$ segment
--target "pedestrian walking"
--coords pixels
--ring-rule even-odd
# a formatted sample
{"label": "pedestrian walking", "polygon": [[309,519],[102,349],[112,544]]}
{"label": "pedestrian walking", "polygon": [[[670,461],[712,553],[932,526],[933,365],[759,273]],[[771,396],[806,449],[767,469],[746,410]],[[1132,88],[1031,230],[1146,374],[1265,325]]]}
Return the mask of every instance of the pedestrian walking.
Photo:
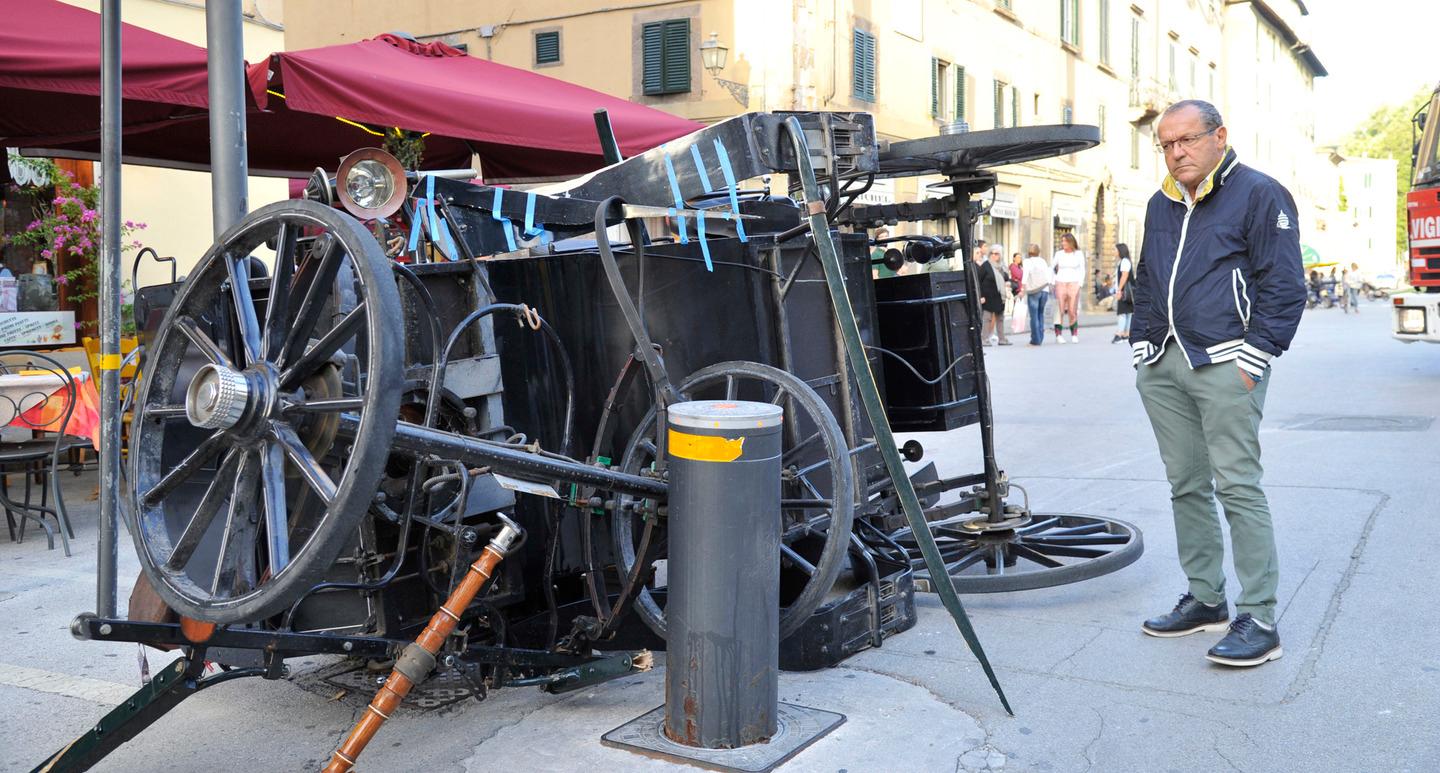
{"label": "pedestrian walking", "polygon": [[[1306,287],[1300,254],[1297,209],[1291,194],[1277,181],[1238,162],[1217,109],[1206,101],[1185,100],[1168,107],[1157,124],[1158,145],[1170,174],[1148,204],[1141,256],[1135,271],[1135,305],[1131,331],[1137,387],[1154,432],[1170,486],[1179,557],[1189,585],[1172,611],[1145,621],[1141,629],[1152,636],[1173,637],[1204,631],[1229,630],[1205,657],[1226,666],[1255,666],[1282,656],[1275,612],[1279,571],[1274,529],[1263,488],[1259,434],[1272,360],[1288,349],[1306,304]],[[1217,493],[1230,527],[1230,547],[1240,588],[1234,621],[1230,621],[1223,568],[1225,546],[1213,499]]]}
{"label": "pedestrian walking", "polygon": [[1065,315],[1069,315],[1070,343],[1078,343],[1078,311],[1081,288],[1085,278],[1085,257],[1083,252],[1079,250],[1077,240],[1073,234],[1067,232],[1061,236],[1062,247],[1052,257],[1052,266],[1055,276],[1055,292],[1058,305],[1055,320],[1055,332],[1057,343],[1066,343],[1063,334]]}
{"label": "pedestrian walking", "polygon": [[1023,287],[1026,299],[1030,330],[1030,346],[1042,346],[1045,329],[1045,314],[1054,278],[1053,272],[1049,265],[1040,255],[1040,248],[1038,244],[1031,244],[1028,249],[1028,255],[1022,264],[1023,276]]}
{"label": "pedestrian walking", "polygon": [[1129,339],[1131,320],[1133,313],[1133,287],[1130,281],[1133,267],[1128,246],[1122,243],[1116,245],[1117,256],[1116,277],[1116,293],[1115,308],[1117,320],[1116,332],[1112,338],[1112,343]]}
{"label": "pedestrian walking", "polygon": [[1000,263],[1000,256],[1004,253],[999,246],[995,244],[988,256],[977,255],[975,265],[978,273],[982,312],[984,319],[982,331],[982,341],[984,346],[997,345],[1007,346],[1011,345],[1004,330],[1004,312],[1006,304],[1006,297],[1009,292],[1008,274]]}
{"label": "pedestrian walking", "polygon": [[1358,314],[1359,310],[1360,294],[1364,285],[1364,278],[1359,269],[1358,263],[1352,263],[1345,275],[1343,283],[1345,293],[1347,312],[1351,310]]}
{"label": "pedestrian walking", "polygon": [[1010,264],[1008,268],[1012,296],[1012,300],[1007,311],[1009,330],[1010,334],[1019,334],[1025,331],[1028,319],[1026,302],[1023,281],[1023,254],[1017,251],[1012,254]]}

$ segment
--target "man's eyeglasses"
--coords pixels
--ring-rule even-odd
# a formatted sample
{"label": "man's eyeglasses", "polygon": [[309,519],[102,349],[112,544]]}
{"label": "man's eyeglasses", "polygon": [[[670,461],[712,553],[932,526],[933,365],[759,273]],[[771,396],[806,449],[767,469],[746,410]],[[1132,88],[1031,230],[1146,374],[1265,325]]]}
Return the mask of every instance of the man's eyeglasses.
{"label": "man's eyeglasses", "polygon": [[1157,151],[1163,154],[1167,154],[1177,146],[1186,150],[1193,149],[1200,139],[1215,133],[1219,127],[1215,127],[1207,131],[1185,136],[1169,141],[1157,143],[1155,146]]}

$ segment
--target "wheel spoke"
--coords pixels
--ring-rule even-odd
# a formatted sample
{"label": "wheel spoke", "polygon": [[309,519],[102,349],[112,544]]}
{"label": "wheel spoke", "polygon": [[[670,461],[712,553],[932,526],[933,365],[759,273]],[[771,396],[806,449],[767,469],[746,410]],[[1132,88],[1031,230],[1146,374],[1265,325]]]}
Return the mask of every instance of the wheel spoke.
{"label": "wheel spoke", "polygon": [[1010,550],[1017,556],[1025,558],[1035,563],[1048,568],[1057,568],[1064,565],[1060,562],[1055,560],[1023,544],[1013,541],[1010,545]]}
{"label": "wheel spoke", "polygon": [[199,328],[195,320],[187,315],[182,315],[175,322],[176,326],[180,331],[201,353],[208,360],[213,364],[234,370],[234,363],[204,331]]}
{"label": "wheel spoke", "polygon": [[817,570],[815,566],[787,545],[782,544],[780,547],[782,556],[787,559],[795,566],[808,576],[814,576]]}
{"label": "wheel spoke", "polygon": [[955,561],[946,564],[946,571],[951,574],[960,572],[972,565],[984,557],[985,548],[980,546],[976,546]]}
{"label": "wheel spoke", "polygon": [[1126,534],[1108,534],[1080,535],[1061,535],[1051,536],[1047,535],[1030,537],[1023,539],[1028,544],[1082,545],[1114,545],[1127,543],[1130,539]]}
{"label": "wheel spoke", "polygon": [[364,397],[346,397],[344,398],[331,398],[312,400],[288,405],[284,410],[288,412],[327,413],[357,411],[364,408]]}
{"label": "wheel spoke", "polygon": [[146,409],[146,413],[153,418],[173,418],[185,416],[186,412],[184,406],[174,405],[160,405],[150,407]]}
{"label": "wheel spoke", "polygon": [[1078,535],[1091,534],[1104,531],[1108,528],[1105,522],[1096,522],[1047,531],[1042,536],[1049,537],[1067,535]]}
{"label": "wheel spoke", "polygon": [[1037,531],[1042,531],[1050,528],[1050,527],[1060,523],[1060,519],[1055,517],[1051,517],[1040,521],[1035,522],[1025,527],[1016,530],[1016,534],[1027,535],[1032,534]]}
{"label": "wheel spoke", "polygon": [[244,365],[261,360],[261,331],[249,285],[249,255],[236,255],[226,252],[221,257],[225,261],[230,280],[232,301],[245,355]]}
{"label": "wheel spoke", "polygon": [[300,303],[296,310],[296,316],[277,362],[281,367],[300,356],[323,312],[324,300],[331,291],[337,274],[345,256],[338,240],[327,235],[325,243],[319,246],[318,259],[313,245],[310,258],[295,279],[293,297],[302,285],[305,289]]}
{"label": "wheel spoke", "polygon": [[152,506],[171,491],[190,477],[197,470],[221,451],[228,442],[228,433],[220,431],[205,439],[184,458],[179,464],[174,467],[153,487],[142,496],[141,500],[144,505]]}
{"label": "wheel spoke", "polygon": [[263,331],[261,353],[263,358],[272,361],[279,357],[285,344],[287,328],[290,323],[290,296],[298,231],[298,227],[289,223],[281,222],[276,238],[275,261],[267,304],[266,315]]}
{"label": "wheel spoke", "polygon": [[166,570],[181,572],[187,564],[213,521],[221,503],[227,497],[241,455],[239,451],[232,449],[223,459],[191,517],[177,540],[164,566]]}
{"label": "wheel spoke", "polygon": [[269,569],[272,578],[280,574],[289,563],[290,553],[284,470],[284,452],[278,443],[265,444],[260,457],[261,478],[267,539],[266,544]]}
{"label": "wheel spoke", "polygon": [[254,498],[259,469],[256,456],[248,451],[243,451],[230,496],[224,532],[211,586],[211,594],[216,597],[236,595],[242,584],[253,586],[255,580],[254,569],[255,503]]}
{"label": "wheel spoke", "polygon": [[368,305],[362,300],[313,346],[298,358],[280,376],[280,388],[284,390],[294,388],[297,382],[310,375],[339,351],[342,345],[352,338],[366,319]]}
{"label": "wheel spoke", "polygon": [[1097,558],[1107,555],[1110,551],[1104,549],[1039,542],[1030,539],[1026,544],[1035,550],[1047,555],[1080,558]]}
{"label": "wheel spoke", "polygon": [[335,499],[337,486],[317,460],[312,455],[292,429],[286,425],[274,423],[271,429],[271,435],[279,443],[285,454],[300,472],[302,476],[327,507]]}
{"label": "wheel spoke", "polygon": [[781,462],[782,466],[789,464],[794,456],[807,448],[816,441],[821,439],[821,433],[818,431],[783,452]]}
{"label": "wheel spoke", "polygon": [[737,380],[734,375],[727,375],[725,378],[725,400],[732,401],[736,399],[737,391]]}

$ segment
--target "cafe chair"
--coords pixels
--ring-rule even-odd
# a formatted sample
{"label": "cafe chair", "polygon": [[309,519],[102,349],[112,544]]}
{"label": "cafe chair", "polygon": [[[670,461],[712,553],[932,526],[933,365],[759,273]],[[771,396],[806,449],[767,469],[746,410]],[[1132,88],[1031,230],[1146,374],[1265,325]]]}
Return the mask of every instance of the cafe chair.
{"label": "cafe chair", "polygon": [[[0,441],[0,504],[6,512],[7,525],[12,541],[23,542],[27,520],[33,520],[45,529],[49,549],[53,549],[55,533],[59,533],[66,557],[71,555],[69,541],[74,535],[57,475],[61,468],[60,457],[72,449],[91,446],[89,439],[65,435],[76,406],[77,386],[73,373],[51,357],[38,352],[12,349],[0,351],[0,375],[9,383],[0,397],[0,415],[10,416],[9,425],[31,430],[32,438]],[[10,476],[19,472],[24,480],[24,500],[13,499],[9,487]],[[32,483],[37,476],[40,480],[39,503],[33,501]],[[21,379],[34,376],[37,383],[33,388],[26,387]],[[54,489],[53,507],[49,500],[49,490]],[[33,409],[47,403],[46,409],[38,412]]]}

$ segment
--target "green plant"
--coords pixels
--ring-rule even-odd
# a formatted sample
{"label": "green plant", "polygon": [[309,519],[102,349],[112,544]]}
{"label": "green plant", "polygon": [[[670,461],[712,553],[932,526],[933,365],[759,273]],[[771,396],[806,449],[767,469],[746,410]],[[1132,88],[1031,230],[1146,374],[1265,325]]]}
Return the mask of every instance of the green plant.
{"label": "green plant", "polygon": [[425,148],[424,133],[408,131],[395,127],[385,128],[383,149],[397,158],[403,168],[407,170],[417,170],[421,162]]}
{"label": "green plant", "polygon": [[[53,184],[55,195],[47,204],[36,204],[33,221],[22,232],[0,238],[0,244],[32,247],[55,268],[55,282],[67,289],[66,298],[73,307],[99,296],[99,260],[102,239],[101,230],[102,219],[98,210],[99,188],[93,185],[83,186],[75,182],[73,177],[47,159],[23,159]],[[141,247],[141,242],[131,238],[135,232],[146,228],[146,224],[125,220],[120,227],[122,253]],[[62,262],[74,268],[58,271]],[[92,320],[76,325],[95,325]],[[124,312],[123,317],[128,320],[132,315]],[[132,335],[134,326],[132,320],[129,324]]]}

